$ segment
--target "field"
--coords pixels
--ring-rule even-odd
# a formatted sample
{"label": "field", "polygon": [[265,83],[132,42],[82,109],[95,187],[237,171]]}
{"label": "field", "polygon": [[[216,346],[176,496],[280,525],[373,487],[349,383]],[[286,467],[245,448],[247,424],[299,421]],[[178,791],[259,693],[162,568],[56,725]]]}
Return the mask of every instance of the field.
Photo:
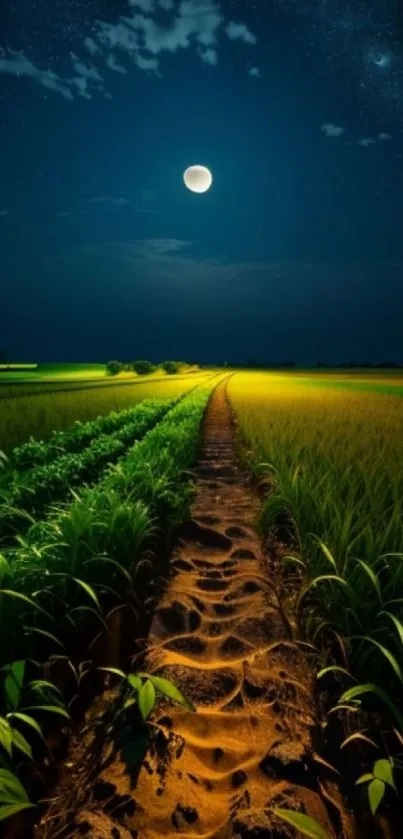
{"label": "field", "polygon": [[[227,818],[235,786],[242,783],[249,797],[264,789],[271,806],[238,812],[240,837],[261,825],[265,835],[347,839],[370,835],[379,810],[393,830],[403,737],[403,378],[397,373],[207,371],[183,376],[151,377],[134,383],[15,395],[0,399],[0,448],[7,453],[0,471],[0,713],[0,820],[26,810],[32,820],[24,823],[27,838],[39,818],[35,836],[64,835],[63,806],[79,817],[93,794],[94,774],[82,776],[95,759],[92,744],[83,760],[79,711],[106,689],[103,711],[107,723],[113,705],[135,742],[136,787],[122,792],[136,802],[130,819],[112,823],[151,837],[169,833],[172,813],[184,800],[191,814],[198,808],[198,783],[211,790],[220,777],[215,794],[202,800],[200,833],[215,835]],[[40,738],[58,737],[57,717],[72,727],[68,758],[81,780],[74,792],[62,776],[51,804],[35,815],[32,806],[59,777]],[[185,745],[179,759],[183,783],[166,763],[165,792],[159,792],[158,750],[153,739],[167,724]],[[326,805],[328,789],[342,814],[341,824],[356,818],[354,834],[340,825]],[[303,782],[303,762],[315,763],[315,782]],[[162,796],[155,828],[148,802]],[[124,771],[116,756],[112,759],[111,780]],[[268,748],[277,752],[263,780]],[[255,746],[249,741],[252,726],[258,727]],[[142,758],[147,747],[154,770]],[[280,832],[285,821],[295,833]],[[2,801],[2,782],[9,791]]]}
{"label": "field", "polygon": [[145,398],[178,395],[205,378],[205,374],[196,373],[185,376],[169,376],[135,377],[133,382],[123,382],[119,377],[111,381],[107,379],[101,383],[82,383],[50,385],[25,385],[11,390],[0,384],[0,449],[7,454],[15,447],[30,437],[46,439],[53,430],[63,430],[77,420],[84,422],[104,413],[116,410],[121,410]]}

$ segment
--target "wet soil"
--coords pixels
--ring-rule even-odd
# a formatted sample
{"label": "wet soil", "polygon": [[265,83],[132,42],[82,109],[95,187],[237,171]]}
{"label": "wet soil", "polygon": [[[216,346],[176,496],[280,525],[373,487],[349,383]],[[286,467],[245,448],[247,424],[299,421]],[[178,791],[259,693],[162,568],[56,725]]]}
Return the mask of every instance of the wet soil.
{"label": "wet soil", "polygon": [[[302,811],[319,821],[330,837],[354,836],[335,784],[321,778],[316,752],[317,727],[314,694],[314,676],[281,608],[267,560],[254,527],[259,502],[236,463],[235,430],[224,382],[215,389],[206,411],[199,462],[192,475],[196,490],[191,519],[183,526],[172,559],[172,576],[155,612],[149,636],[144,669],[172,680],[197,708],[196,714],[172,703],[160,703],[151,720],[170,734],[150,750],[133,780],[119,756],[115,756],[93,782],[86,805],[79,810],[66,836],[79,836],[150,839],[170,837],[217,839],[296,836],[295,831],[272,815],[274,806]],[[39,829],[39,837],[57,834]],[[84,755],[77,755],[76,763],[84,763]]]}

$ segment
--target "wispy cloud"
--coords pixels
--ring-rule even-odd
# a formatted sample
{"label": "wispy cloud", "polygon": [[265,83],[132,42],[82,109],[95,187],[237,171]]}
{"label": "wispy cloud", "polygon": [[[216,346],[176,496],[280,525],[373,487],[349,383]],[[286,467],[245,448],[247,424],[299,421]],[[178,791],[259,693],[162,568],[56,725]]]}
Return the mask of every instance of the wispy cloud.
{"label": "wispy cloud", "polygon": [[32,78],[44,87],[56,91],[66,99],[73,100],[73,95],[69,86],[69,81],[62,78],[51,70],[41,70],[38,68],[21,53],[13,51],[9,51],[8,56],[0,58],[0,73],[7,73],[18,77],[25,76]]}
{"label": "wispy cloud", "polygon": [[321,126],[321,131],[328,137],[338,137],[342,135],[345,131],[343,127],[330,123],[326,123]]}
{"label": "wispy cloud", "polygon": [[132,204],[131,200],[125,197],[103,196],[94,196],[89,199],[91,203],[108,205],[114,207],[120,207],[127,206]]}
{"label": "wispy cloud", "polygon": [[0,217],[6,216],[9,215],[9,211],[5,210],[6,209],[1,209],[0,212]]}
{"label": "wispy cloud", "polygon": [[364,138],[363,138],[358,141],[360,146],[366,147],[372,145],[376,143],[376,139],[367,137],[366,137]]}
{"label": "wispy cloud", "polygon": [[[127,14],[118,16],[114,21],[97,20],[90,36],[83,39],[82,46],[86,59],[72,52],[70,56],[74,73],[72,77],[62,78],[51,70],[40,70],[23,54],[9,51],[0,60],[0,72],[9,73],[16,76],[29,75],[43,86],[53,90],[70,100],[77,96],[90,100],[94,92],[100,92],[108,98],[112,98],[104,89],[103,69],[122,74],[129,72],[131,66],[158,76],[162,75],[161,66],[163,55],[192,49],[204,64],[215,66],[219,59],[219,33],[224,32],[231,41],[240,41],[253,46],[256,42],[256,35],[242,22],[226,21],[217,0],[182,0],[176,3],[171,0],[129,0]],[[251,68],[250,74],[256,76],[260,73],[257,68]],[[89,55],[98,66],[88,62]]]}
{"label": "wispy cloud", "polygon": [[56,213],[56,217],[63,218],[67,218],[72,216],[72,212],[70,211],[62,211]]}
{"label": "wispy cloud", "polygon": [[252,67],[250,67],[248,72],[250,76],[259,78],[260,76],[260,71],[258,67],[254,66]]}
{"label": "wispy cloud", "polygon": [[383,141],[392,139],[392,135],[386,132],[382,132],[378,134],[378,139]]}
{"label": "wispy cloud", "polygon": [[245,42],[245,43],[254,44],[256,43],[256,37],[249,29],[245,24],[233,22],[232,21],[226,26],[225,31],[228,37],[232,40],[241,40]]}
{"label": "wispy cloud", "polygon": [[128,70],[118,63],[113,53],[110,53],[107,58],[106,65],[109,69],[119,73],[122,74],[127,74]]}
{"label": "wispy cloud", "polygon": [[99,47],[92,38],[88,37],[84,40],[84,45],[90,53],[93,56],[100,52],[100,48]]}

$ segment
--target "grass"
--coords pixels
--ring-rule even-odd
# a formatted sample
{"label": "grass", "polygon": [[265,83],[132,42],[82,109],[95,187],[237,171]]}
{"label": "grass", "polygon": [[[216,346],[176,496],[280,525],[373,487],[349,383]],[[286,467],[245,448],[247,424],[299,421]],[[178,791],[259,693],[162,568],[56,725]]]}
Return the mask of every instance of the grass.
{"label": "grass", "polygon": [[40,363],[42,364],[24,365],[24,370],[12,369],[14,367],[18,369],[19,365],[10,365],[4,364],[0,365],[0,384],[3,382],[25,379],[43,380],[44,379],[69,379],[105,377],[105,364],[99,363]]}
{"label": "grass", "polygon": [[31,437],[47,440],[52,432],[67,429],[76,419],[85,422],[112,411],[120,411],[148,398],[175,398],[206,379],[211,374],[205,375],[174,376],[157,379],[148,378],[144,381],[135,381],[133,385],[114,383],[110,386],[106,383],[99,387],[85,387],[81,389],[66,392],[60,391],[11,397],[0,401],[0,449],[9,454],[13,448],[25,442]]}
{"label": "grass", "polygon": [[[276,522],[290,522],[298,545],[294,560],[287,560],[292,569],[302,569],[304,576],[299,604],[301,617],[308,633],[316,642],[328,645],[337,637],[348,652],[348,657],[359,684],[347,700],[379,703],[394,726],[403,727],[400,702],[403,677],[403,401],[397,396],[311,382],[309,387],[298,377],[255,373],[239,373],[230,381],[230,396],[237,413],[244,452],[256,475],[265,476],[272,488],[262,510],[261,527],[266,534]],[[380,690],[387,685],[386,701]]]}

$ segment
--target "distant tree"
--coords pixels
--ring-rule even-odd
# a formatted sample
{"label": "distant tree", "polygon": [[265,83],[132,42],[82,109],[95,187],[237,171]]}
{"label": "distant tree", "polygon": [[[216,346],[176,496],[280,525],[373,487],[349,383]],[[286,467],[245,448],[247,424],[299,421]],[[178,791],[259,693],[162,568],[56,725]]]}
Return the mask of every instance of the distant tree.
{"label": "distant tree", "polygon": [[150,361],[142,360],[132,362],[131,367],[138,375],[144,375],[151,374],[155,369],[155,367]]}
{"label": "distant tree", "polygon": [[117,361],[109,361],[106,366],[106,371],[107,375],[114,376],[121,372],[124,368],[124,366],[121,362]]}
{"label": "distant tree", "polygon": [[164,361],[161,365],[162,369],[168,374],[174,374],[178,373],[180,366],[180,362],[172,361]]}
{"label": "distant tree", "polygon": [[0,349],[0,362],[1,364],[5,364],[7,360],[7,354],[5,349]]}
{"label": "distant tree", "polygon": [[291,360],[289,360],[281,363],[280,366],[284,368],[293,368],[297,366],[296,362]]}

